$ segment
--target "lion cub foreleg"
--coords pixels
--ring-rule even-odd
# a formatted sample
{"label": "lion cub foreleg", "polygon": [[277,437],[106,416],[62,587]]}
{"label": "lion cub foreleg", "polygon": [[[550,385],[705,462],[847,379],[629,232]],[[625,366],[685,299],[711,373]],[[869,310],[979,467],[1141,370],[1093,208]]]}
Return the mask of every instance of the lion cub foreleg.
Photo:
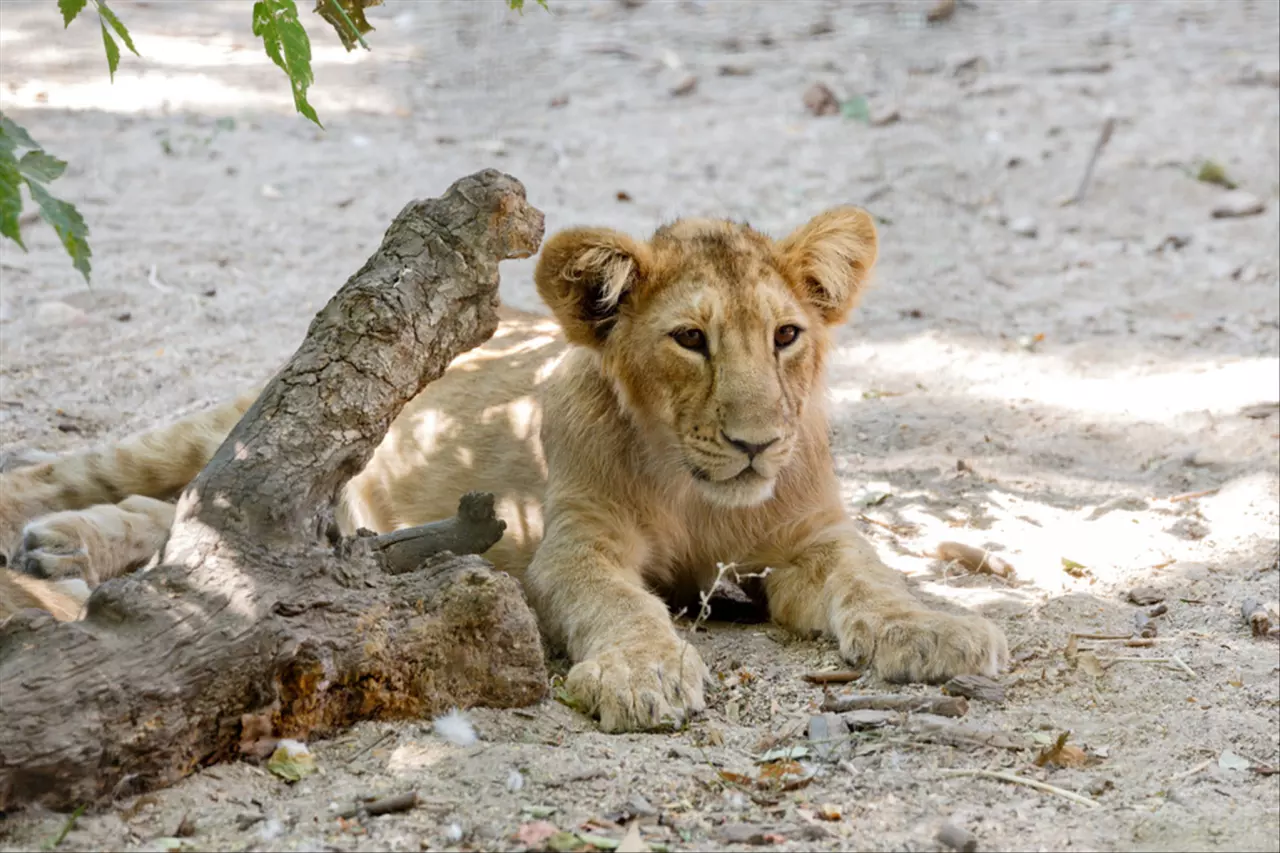
{"label": "lion cub foreleg", "polygon": [[638,533],[618,530],[617,523],[601,524],[598,517],[564,513],[548,525],[547,534],[525,576],[525,588],[547,637],[567,650],[574,664],[566,680],[566,688],[575,700],[600,719],[602,729],[610,732],[648,730],[676,726],[704,707],[703,684],[709,674],[696,649],[678,637],[664,602],[645,587],[641,570],[646,549]]}
{"label": "lion cub foreleg", "polygon": [[870,666],[882,679],[897,682],[940,682],[961,674],[995,675],[1007,657],[1007,644],[1002,632],[985,618],[973,614],[957,615],[930,610],[911,595],[901,574],[881,563],[870,544],[851,525],[839,525],[796,552],[786,564],[775,566],[764,579],[772,619],[797,632],[820,630],[834,636],[844,657],[854,664]]}

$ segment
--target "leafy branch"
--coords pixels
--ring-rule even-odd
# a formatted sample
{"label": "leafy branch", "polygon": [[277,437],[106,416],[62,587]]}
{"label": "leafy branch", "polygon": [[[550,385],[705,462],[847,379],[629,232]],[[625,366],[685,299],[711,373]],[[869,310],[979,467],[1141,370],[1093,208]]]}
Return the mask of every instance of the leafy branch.
{"label": "leafy branch", "polygon": [[12,240],[26,252],[20,231],[22,206],[21,187],[25,185],[41,216],[53,227],[77,270],[89,281],[91,252],[87,241],[88,227],[74,206],[53,196],[45,185],[59,178],[66,169],[66,162],[50,155],[18,124],[0,112],[0,234]]}
{"label": "leafy branch", "polygon": [[[21,189],[25,185],[42,218],[53,227],[77,270],[89,281],[91,253],[87,239],[89,229],[74,205],[52,196],[46,185],[63,175],[67,163],[45,152],[24,128],[0,112],[0,235],[8,238],[26,251],[21,235],[23,200]],[[317,114],[307,99],[307,91],[313,82],[310,39],[299,17],[295,0],[255,0],[252,9],[252,33],[262,39],[266,54],[289,78],[296,111],[323,128]],[[111,82],[119,65],[121,53],[117,38],[135,57],[140,55],[127,28],[104,0],[56,0],[66,28],[91,5],[97,11]],[[314,11],[332,26],[347,51],[358,45],[368,50],[364,35],[375,30],[365,18],[365,9],[383,4],[383,0],[317,0]],[[522,14],[526,0],[506,0],[509,8]],[[548,9],[547,0],[534,0],[542,9]]]}

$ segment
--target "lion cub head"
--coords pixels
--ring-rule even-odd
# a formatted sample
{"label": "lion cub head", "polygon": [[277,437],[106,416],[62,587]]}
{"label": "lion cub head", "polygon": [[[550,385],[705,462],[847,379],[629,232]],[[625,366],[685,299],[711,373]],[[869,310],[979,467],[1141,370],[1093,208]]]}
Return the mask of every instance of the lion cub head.
{"label": "lion cub head", "polygon": [[771,497],[777,477],[791,459],[807,410],[819,416],[823,361],[830,344],[829,328],[843,322],[862,292],[877,256],[877,236],[871,216],[857,208],[837,208],[819,215],[785,239],[775,241],[743,224],[714,220],[682,220],[659,229],[646,244],[608,229],[570,229],[556,235],[544,245],[535,274],[538,291],[573,344],[594,349],[622,407],[649,442],[651,455],[690,479],[707,499],[724,506],[752,506]]}

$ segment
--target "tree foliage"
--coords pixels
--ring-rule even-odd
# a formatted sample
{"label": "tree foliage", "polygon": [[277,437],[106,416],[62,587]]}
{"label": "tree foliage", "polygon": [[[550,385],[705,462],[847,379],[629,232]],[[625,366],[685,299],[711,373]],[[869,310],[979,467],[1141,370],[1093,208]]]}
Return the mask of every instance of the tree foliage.
{"label": "tree foliage", "polygon": [[[24,128],[0,112],[0,233],[26,251],[21,235],[22,191],[24,184],[41,217],[55,229],[75,268],[89,281],[90,274],[88,228],[75,206],[52,195],[46,186],[64,173],[67,163],[45,152]],[[299,15],[295,0],[254,0],[252,7],[252,33],[262,39],[266,55],[288,76],[296,111],[322,128],[318,115],[306,97],[313,80],[310,39]],[[135,57],[140,55],[126,26],[104,0],[55,0],[66,28],[92,4],[98,18],[111,82],[121,60],[120,41]],[[383,0],[317,0],[314,11],[334,29],[346,49],[370,49],[363,36],[374,30],[365,18],[365,9],[383,4]],[[509,8],[522,13],[527,0],[506,0]],[[547,0],[535,0],[540,7],[547,9]]]}

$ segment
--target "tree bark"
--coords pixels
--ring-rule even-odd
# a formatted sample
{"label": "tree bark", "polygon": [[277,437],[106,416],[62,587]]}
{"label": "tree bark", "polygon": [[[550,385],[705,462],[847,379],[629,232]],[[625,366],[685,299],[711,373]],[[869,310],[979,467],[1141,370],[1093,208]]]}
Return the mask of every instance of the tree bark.
{"label": "tree bark", "polygon": [[[516,179],[488,169],[456,182],[442,198],[410,203],[390,226],[379,249],[318,314],[296,354],[272,380],[179,501],[177,517],[160,566],[103,584],[90,596],[84,621],[59,624],[41,611],[22,611],[0,626],[0,811],[31,802],[64,809],[171,784],[199,766],[235,757],[242,744],[260,736],[301,737],[329,734],[361,719],[421,718],[455,705],[519,706],[541,699],[548,683],[536,624],[515,581],[475,556],[437,558],[413,571],[432,550],[415,539],[390,543],[364,535],[325,545],[317,536],[343,483],[362,469],[403,405],[437,377],[458,354],[485,341],[497,328],[498,261],[536,253],[544,223]],[[472,500],[452,523],[434,529],[438,547],[463,548],[493,534],[492,504]]]}

